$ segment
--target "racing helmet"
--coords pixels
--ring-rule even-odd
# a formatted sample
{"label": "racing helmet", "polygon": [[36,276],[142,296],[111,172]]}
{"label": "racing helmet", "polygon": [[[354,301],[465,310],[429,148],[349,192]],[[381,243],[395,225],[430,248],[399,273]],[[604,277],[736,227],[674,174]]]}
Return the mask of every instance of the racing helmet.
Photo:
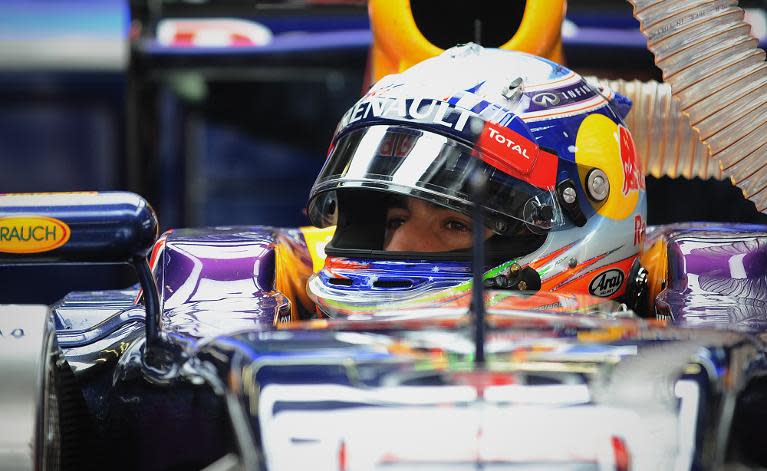
{"label": "racing helmet", "polygon": [[[331,316],[356,313],[379,304],[391,306],[423,300],[450,299],[471,288],[471,249],[438,253],[392,252],[384,251],[385,215],[391,197],[413,197],[469,215],[474,203],[468,182],[479,173],[485,182],[484,198],[476,203],[483,209],[485,223],[492,233],[486,243],[485,284],[504,289],[539,288],[548,291],[573,292],[614,299],[624,294],[643,242],[646,214],[644,175],[630,133],[622,121],[632,105],[629,99],[592,83],[562,65],[526,53],[484,48],[472,43],[452,48],[403,72],[384,77],[344,114],[334,133],[326,161],[310,192],[308,214],[314,226],[336,226],[335,234],[325,248],[325,267],[308,280],[308,293],[322,311]],[[534,273],[537,280],[517,283],[521,272]]]}

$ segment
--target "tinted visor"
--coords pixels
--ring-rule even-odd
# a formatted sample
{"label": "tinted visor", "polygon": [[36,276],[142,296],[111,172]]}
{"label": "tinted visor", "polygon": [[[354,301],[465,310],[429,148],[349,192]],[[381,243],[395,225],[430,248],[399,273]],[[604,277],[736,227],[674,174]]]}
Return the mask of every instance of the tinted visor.
{"label": "tinted visor", "polygon": [[509,175],[485,162],[480,151],[448,137],[421,130],[399,126],[377,125],[353,130],[339,138],[312,189],[308,210],[311,222],[321,228],[336,224],[338,219],[337,191],[343,189],[369,189],[416,197],[469,215],[473,205],[469,186],[472,176],[478,173],[486,180],[484,207],[489,227],[501,235],[513,230],[521,224],[546,232],[562,220],[552,191],[536,187]]}

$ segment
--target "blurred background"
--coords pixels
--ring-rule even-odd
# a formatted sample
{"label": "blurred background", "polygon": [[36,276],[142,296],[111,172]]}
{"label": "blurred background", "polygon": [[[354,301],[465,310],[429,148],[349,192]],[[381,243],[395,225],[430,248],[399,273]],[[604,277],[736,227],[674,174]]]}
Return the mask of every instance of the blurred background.
{"label": "blurred background", "polygon": [[[162,228],[205,225],[262,224],[278,226],[307,225],[303,210],[310,187],[321,166],[337,119],[360,96],[372,37],[365,0],[1,0],[0,5],[0,193],[126,189],[144,195],[158,212]],[[660,79],[628,3],[612,0],[569,0],[563,35],[565,63],[579,72],[604,78]],[[688,220],[767,222],[728,182],[648,179],[649,224]],[[53,271],[44,278],[22,271],[0,276],[3,288],[0,302],[26,302],[30,286],[54,287],[50,302],[71,289],[120,284],[124,274],[70,276]],[[766,0],[740,0],[763,49],[767,43]],[[476,8],[481,2],[411,0],[433,8]],[[461,15],[449,21],[467,21]]]}

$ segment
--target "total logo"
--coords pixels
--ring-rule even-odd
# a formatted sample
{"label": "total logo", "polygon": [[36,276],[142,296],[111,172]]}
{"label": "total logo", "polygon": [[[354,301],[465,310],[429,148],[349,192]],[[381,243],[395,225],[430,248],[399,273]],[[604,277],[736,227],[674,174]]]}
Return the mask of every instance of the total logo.
{"label": "total logo", "polygon": [[487,123],[477,142],[477,146],[482,150],[481,156],[482,160],[510,175],[520,176],[529,174],[533,168],[538,155],[537,145],[511,129]]}
{"label": "total logo", "polygon": [[600,297],[609,297],[618,291],[622,285],[625,277],[622,271],[618,269],[611,269],[601,273],[592,280],[589,286],[589,291],[592,295]]}
{"label": "total logo", "polygon": [[503,136],[501,132],[491,127],[490,126],[489,131],[490,138],[512,150],[524,158],[529,160],[530,158],[527,154],[527,149],[519,145],[515,141],[508,137]]}

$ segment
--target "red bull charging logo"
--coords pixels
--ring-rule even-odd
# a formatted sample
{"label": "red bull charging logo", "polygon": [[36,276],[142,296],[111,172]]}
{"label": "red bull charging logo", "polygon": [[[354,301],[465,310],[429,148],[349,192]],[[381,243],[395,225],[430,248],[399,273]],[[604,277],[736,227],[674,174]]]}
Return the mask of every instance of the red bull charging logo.
{"label": "red bull charging logo", "polygon": [[644,190],[645,187],[643,175],[637,158],[633,139],[627,129],[623,126],[618,126],[619,130],[620,156],[622,162],[624,177],[624,181],[622,189],[622,193],[625,195],[632,191]]}

